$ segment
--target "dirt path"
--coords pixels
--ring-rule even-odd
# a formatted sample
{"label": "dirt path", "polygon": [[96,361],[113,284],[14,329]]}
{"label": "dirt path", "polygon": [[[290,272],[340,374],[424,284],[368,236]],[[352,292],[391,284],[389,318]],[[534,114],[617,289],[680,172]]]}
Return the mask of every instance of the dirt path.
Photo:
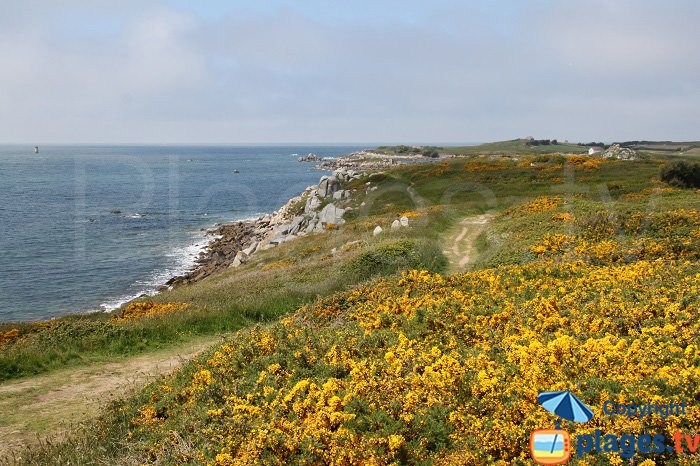
{"label": "dirt path", "polygon": [[466,217],[459,222],[457,231],[455,232],[446,243],[447,249],[443,250],[450,262],[451,269],[454,271],[464,270],[475,258],[475,242],[478,235],[482,232],[492,216],[491,214],[484,214],[480,215]]}
{"label": "dirt path", "polygon": [[156,376],[169,372],[201,351],[221,340],[215,337],[207,337],[183,345],[111,362],[61,370],[38,376],[0,384],[0,458],[9,451],[15,451],[23,446],[37,443],[38,438],[60,436],[70,425],[95,416],[107,402],[124,396],[130,390],[142,385]]}

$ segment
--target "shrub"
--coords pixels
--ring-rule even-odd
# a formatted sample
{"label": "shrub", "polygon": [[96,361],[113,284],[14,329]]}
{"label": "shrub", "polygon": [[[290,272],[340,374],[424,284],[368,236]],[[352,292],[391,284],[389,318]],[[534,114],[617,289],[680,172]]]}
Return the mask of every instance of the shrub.
{"label": "shrub", "polygon": [[534,157],[532,160],[533,163],[557,164],[562,164],[566,162],[567,158],[562,155],[558,154],[542,154]]}
{"label": "shrub", "polygon": [[661,180],[673,186],[688,188],[696,188],[700,187],[700,163],[684,161],[673,161],[664,165],[661,170]]}
{"label": "shrub", "polygon": [[125,307],[118,313],[113,316],[112,320],[116,322],[123,322],[136,319],[161,316],[170,313],[182,310],[188,307],[188,304],[184,303],[157,303],[150,301],[146,301],[142,302],[135,302],[130,304]]}
{"label": "shrub", "polygon": [[442,271],[447,265],[445,256],[434,243],[428,240],[417,241],[405,240],[400,240],[387,244],[382,244],[362,253],[347,265],[348,270],[354,275],[363,279],[367,279],[381,275],[389,275],[405,269],[416,268],[423,268],[433,271]]}

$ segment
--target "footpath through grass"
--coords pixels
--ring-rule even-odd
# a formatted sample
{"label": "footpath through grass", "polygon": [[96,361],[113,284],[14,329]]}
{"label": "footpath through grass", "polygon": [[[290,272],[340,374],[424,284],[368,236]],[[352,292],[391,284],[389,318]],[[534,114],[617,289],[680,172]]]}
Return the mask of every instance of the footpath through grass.
{"label": "footpath through grass", "polygon": [[[338,230],[309,236],[254,255],[252,261],[244,267],[228,270],[193,285],[183,286],[150,299],[158,305],[180,310],[176,312],[155,313],[151,318],[114,320],[114,314],[99,313],[69,317],[38,323],[0,324],[0,381],[33,375],[65,367],[129,356],[181,344],[197,337],[235,331],[255,323],[276,319],[322,296],[346,289],[378,276],[390,275],[413,267],[443,273],[448,262],[444,254],[446,233],[465,217],[505,209],[527,198],[554,194],[568,199],[577,196],[606,201],[649,188],[652,179],[657,179],[662,158],[652,158],[636,162],[608,161],[581,156],[538,155],[518,157],[470,157],[400,167],[354,181],[343,187],[354,191],[355,210],[346,216],[348,223]],[[404,214],[410,217],[411,227],[393,231],[388,228],[392,221]],[[384,228],[384,233],[375,237],[371,233],[378,224]],[[478,238],[477,247],[484,248],[483,238]],[[374,190],[366,190],[368,181]]]}
{"label": "footpath through grass", "polygon": [[[699,191],[669,187],[658,180],[661,157],[632,162],[607,161],[585,157],[529,156],[468,158],[396,168],[368,180],[379,189],[365,192],[363,180],[355,185],[362,203],[342,229],[285,244],[256,257],[252,263],[157,297],[158,302],[187,303],[188,308],[163,316],[137,320],[127,325],[160,325],[205,314],[241,318],[241,322],[270,321],[238,331],[230,340],[108,410],[89,430],[76,430],[65,443],[28,452],[23,461],[32,464],[157,463],[164,464],[308,463],[437,464],[526,464],[528,431],[553,425],[553,419],[535,403],[538,391],[572,389],[600,414],[600,405],[609,398],[641,403],[672,398],[694,400],[700,379],[700,329],[698,325],[700,234]],[[490,211],[499,212],[477,240],[474,271],[447,277],[435,273],[445,269],[444,238],[462,217]],[[573,428],[572,434],[659,432],[670,438],[676,429],[691,433],[700,429],[698,413],[683,418],[642,420],[599,416],[591,424]],[[619,464],[631,454],[618,448],[618,452],[587,456],[588,464]],[[652,457],[663,464],[697,464],[698,455],[662,453]],[[411,227],[390,232],[387,225],[401,213],[411,217]],[[388,230],[375,237],[370,233],[378,223]],[[268,308],[270,295],[283,305]],[[401,269],[418,269],[391,277]]]}
{"label": "footpath through grass", "polygon": [[141,388],[143,384],[171,371],[201,351],[222,340],[223,336],[194,339],[186,343],[115,361],[85,365],[78,368],[65,368],[42,375],[4,383],[0,387],[0,457],[13,451],[19,453],[28,448],[35,448],[42,442],[60,442],[66,431],[97,416],[107,403],[127,396],[135,389]]}

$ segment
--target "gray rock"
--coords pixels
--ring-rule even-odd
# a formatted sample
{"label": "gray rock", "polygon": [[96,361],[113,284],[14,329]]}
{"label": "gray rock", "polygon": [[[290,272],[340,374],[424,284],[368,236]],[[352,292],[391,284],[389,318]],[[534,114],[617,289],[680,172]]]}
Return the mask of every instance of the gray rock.
{"label": "gray rock", "polygon": [[339,190],[340,190],[341,186],[340,182],[337,181],[339,180],[334,179],[330,179],[328,183],[328,185],[326,195],[330,195],[333,194]]}
{"label": "gray rock", "polygon": [[341,208],[336,207],[332,202],[323,208],[319,214],[319,223],[324,226],[330,224],[337,225],[341,225],[345,223],[343,217],[345,210]]}
{"label": "gray rock", "polygon": [[307,213],[311,213],[309,212],[315,211],[319,208],[321,204],[321,200],[315,195],[314,195],[309,198],[305,207],[306,214]]}
{"label": "gray rock", "polygon": [[614,144],[601,154],[601,157],[606,158],[612,158],[622,160],[636,160],[639,158],[637,153],[633,150],[628,148],[623,148],[618,144]]}
{"label": "gray rock", "polygon": [[254,241],[251,245],[241,251],[247,255],[245,256],[249,256],[251,255],[255,252],[257,248],[259,243],[256,241]]}
{"label": "gray rock", "polygon": [[248,257],[243,251],[238,251],[230,266],[231,267],[238,267],[246,262]]}
{"label": "gray rock", "polygon": [[394,220],[392,223],[390,228],[392,229],[392,230],[401,228],[401,224],[399,220]]}
{"label": "gray rock", "polygon": [[346,191],[342,190],[339,190],[333,193],[333,198],[334,200],[338,200],[343,199],[344,195],[345,195]]}
{"label": "gray rock", "polygon": [[297,233],[301,228],[303,224],[306,219],[304,216],[296,216],[292,221],[289,228],[288,232],[292,235]]}
{"label": "gray rock", "polygon": [[270,240],[270,244],[275,245],[281,244],[282,243],[286,241],[286,236],[282,235],[279,235]]}
{"label": "gray rock", "polygon": [[316,218],[312,218],[307,226],[305,230],[306,233],[310,233],[310,232],[314,231],[314,230],[318,223],[318,219]]}
{"label": "gray rock", "polygon": [[381,227],[382,226],[376,226],[374,230],[373,231],[373,235],[375,236],[380,234],[383,230]]}
{"label": "gray rock", "polygon": [[298,157],[298,162],[315,162],[320,160],[320,159],[316,154],[310,153],[308,155],[304,156]]}
{"label": "gray rock", "polygon": [[404,216],[403,215],[400,219],[400,222],[401,226],[406,227],[410,226],[409,225],[409,221],[408,217]]}
{"label": "gray rock", "polygon": [[317,191],[319,196],[322,198],[327,196],[328,193],[329,181],[328,177],[323,176],[325,177],[322,177],[319,183]]}

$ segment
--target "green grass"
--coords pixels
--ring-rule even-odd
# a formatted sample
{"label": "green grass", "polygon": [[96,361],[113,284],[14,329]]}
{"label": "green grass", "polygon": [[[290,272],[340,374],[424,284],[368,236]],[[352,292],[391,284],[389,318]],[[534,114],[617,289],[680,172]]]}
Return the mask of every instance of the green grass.
{"label": "green grass", "polygon": [[[98,313],[64,317],[51,322],[48,329],[37,331],[31,323],[0,323],[0,332],[17,328],[26,335],[16,343],[0,349],[0,381],[38,374],[56,369],[128,356],[184,343],[200,336],[225,334],[249,325],[274,319],[318,298],[382,275],[390,275],[407,268],[421,267],[441,271],[445,261],[435,244],[436,236],[426,240],[421,227],[393,234],[388,233],[376,238],[370,234],[375,222],[383,222],[388,231],[387,218],[372,208],[365,218],[339,230],[302,238],[256,254],[249,263],[239,268],[225,270],[198,283],[182,286],[148,299],[153,301],[187,303],[188,309],[167,316],[122,323],[111,322],[112,314]],[[348,251],[343,251],[343,245],[356,239],[359,235],[366,237],[360,246]],[[292,259],[293,263],[279,268],[266,267],[286,258]],[[334,248],[339,252],[332,254]]]}
{"label": "green grass", "polygon": [[[586,169],[556,158],[527,157],[467,157],[426,164],[399,167],[350,183],[349,189],[358,189],[356,202],[366,204],[347,217],[348,223],[339,230],[296,240],[256,255],[243,268],[226,270],[201,282],[156,296],[158,302],[188,302],[192,309],[168,317],[129,324],[114,344],[107,341],[115,336],[91,338],[92,333],[108,335],[106,315],[67,319],[67,327],[83,325],[92,329],[84,334],[68,332],[51,336],[57,355],[69,350],[77,354],[106,354],[101,346],[85,346],[89,341],[113,347],[111,354],[123,354],[197,334],[228,331],[258,322],[273,321],[302,305],[355,285],[408,268],[425,268],[440,272],[447,267],[440,248],[445,236],[463,216],[495,211],[500,212],[476,241],[477,269],[527,263],[535,258],[529,249],[547,233],[580,234],[610,227],[616,238],[624,238],[623,224],[633,212],[654,212],[660,215],[669,210],[697,206],[698,193],[691,189],[649,193],[655,187],[668,188],[658,182],[660,166],[675,155],[654,155],[636,162],[608,161],[596,169]],[[34,450],[25,459],[28,464],[64,463],[89,464],[115,458],[128,459],[128,452],[139,450],[128,438],[136,408],[148,402],[150,391],[144,390],[113,406],[99,421],[90,423],[90,428],[76,431],[64,443]],[[529,212],[513,207],[541,196],[560,198],[556,212],[572,214],[574,221],[558,224],[552,222],[553,211]],[[172,376],[168,383],[175,387],[184,387],[209,355],[205,354]],[[407,210],[420,214],[410,219],[411,228],[391,231],[387,228],[391,221]],[[304,368],[299,377],[312,375],[322,379],[328,376],[319,365]],[[239,382],[253,385],[262,366],[245,367],[248,378]],[[390,425],[391,419],[371,418],[372,426],[355,426],[358,430]],[[447,438],[445,433],[431,427],[437,445]],[[375,191],[364,193],[367,179],[379,188]],[[283,259],[292,259],[292,263],[278,268],[269,268]],[[379,224],[387,231],[375,237],[370,232]],[[344,245],[359,240],[358,246],[345,250]],[[187,420],[183,419],[182,433],[188,429]],[[419,334],[426,329],[407,328]],[[643,233],[653,237],[657,233],[651,230]],[[435,426],[443,415],[436,413]],[[177,451],[169,458],[176,462]]]}
{"label": "green grass", "polygon": [[[102,313],[67,317],[54,322],[48,330],[29,333],[23,340],[0,351],[0,381],[37,374],[63,367],[137,354],[185,342],[199,336],[229,333],[245,326],[274,319],[322,296],[341,290],[378,275],[392,274],[401,269],[420,266],[440,268],[440,262],[433,259],[433,252],[429,244],[397,238],[384,238],[369,242],[365,247],[335,257],[330,255],[331,248],[345,244],[344,234],[328,234],[321,239],[301,240],[258,255],[255,261],[239,269],[230,269],[195,284],[183,286],[152,298],[155,302],[182,302],[190,304],[188,309],[162,317],[119,323],[111,321],[111,315]],[[291,266],[263,271],[262,266],[283,257],[303,257],[304,250],[317,247],[322,247]],[[4,324],[5,328],[30,328],[29,324]]]}
{"label": "green grass", "polygon": [[[514,140],[499,141],[470,146],[448,146],[442,147],[426,146],[421,148],[406,146],[383,146],[377,149],[380,153],[400,155],[417,155],[426,150],[435,150],[441,154],[462,156],[477,155],[510,155],[564,153],[569,154],[587,154],[589,147],[573,143],[562,143],[546,145],[529,145],[526,139],[512,139]],[[650,152],[658,154],[671,153],[689,155],[697,155],[700,150],[700,142],[693,142],[649,141],[637,144],[628,143],[632,148],[639,151]],[[687,149],[682,152],[677,150],[678,145]]]}
{"label": "green grass", "polygon": [[515,140],[487,143],[475,146],[451,147],[445,148],[444,152],[449,154],[460,155],[472,155],[491,154],[496,155],[535,154],[558,153],[556,152],[579,154],[584,154],[588,152],[588,147],[571,144],[561,143],[554,145],[540,145],[536,146],[526,144],[526,139],[515,139]]}
{"label": "green grass", "polygon": [[[650,180],[657,179],[660,165],[676,156],[663,155],[635,162],[609,161],[597,170],[586,170],[562,160],[533,157],[461,157],[428,164],[401,166],[351,182],[346,188],[355,190],[355,210],[346,216],[348,223],[339,230],[308,236],[256,254],[246,266],[226,270],[197,283],[159,294],[153,300],[159,302],[183,302],[189,305],[187,310],[164,317],[119,324],[110,321],[111,315],[102,313],[60,318],[48,330],[31,332],[31,324],[0,324],[0,332],[14,328],[28,333],[24,339],[0,349],[0,381],[37,374],[64,367],[128,356],[183,343],[201,336],[229,333],[258,322],[270,321],[318,298],[380,276],[390,275],[407,268],[424,268],[441,272],[446,270],[446,260],[441,251],[445,233],[464,216],[505,209],[528,198],[555,195],[568,199],[580,196],[607,202],[649,186]],[[421,215],[410,220],[411,228],[389,231],[390,223],[405,211],[417,211]],[[280,268],[264,268],[283,259],[293,262]],[[360,239],[359,246],[346,252],[342,245]],[[489,249],[487,239],[482,237],[476,246],[480,250]],[[524,227],[538,221],[536,215],[523,219]],[[380,224],[386,231],[375,238],[371,233]],[[365,193],[367,180],[379,189]],[[514,256],[510,261],[523,260]]]}
{"label": "green grass", "polygon": [[[472,146],[462,146],[430,147],[430,150],[435,150],[441,154],[447,154],[464,156],[465,155],[511,155],[555,153],[559,152],[577,154],[583,154],[588,152],[588,147],[572,144],[561,143],[554,145],[527,145],[525,139],[517,139],[513,140],[486,143]],[[381,153],[403,155],[420,154],[421,150],[415,149],[408,151],[402,146],[384,146],[379,149]]]}

